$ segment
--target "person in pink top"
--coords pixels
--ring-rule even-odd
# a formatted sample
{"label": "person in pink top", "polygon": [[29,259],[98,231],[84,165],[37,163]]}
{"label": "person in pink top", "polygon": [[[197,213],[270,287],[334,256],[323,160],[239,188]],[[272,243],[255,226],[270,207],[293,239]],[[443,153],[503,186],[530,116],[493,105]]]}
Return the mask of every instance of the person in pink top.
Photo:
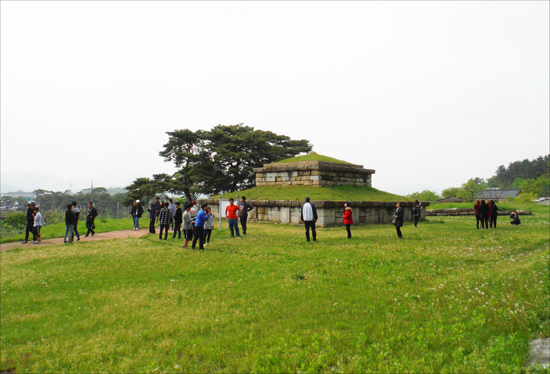
{"label": "person in pink top", "polygon": [[343,221],[346,227],[347,233],[347,239],[351,239],[351,233],[350,228],[353,223],[352,210],[348,202],[344,203],[345,211],[343,215],[342,214]]}

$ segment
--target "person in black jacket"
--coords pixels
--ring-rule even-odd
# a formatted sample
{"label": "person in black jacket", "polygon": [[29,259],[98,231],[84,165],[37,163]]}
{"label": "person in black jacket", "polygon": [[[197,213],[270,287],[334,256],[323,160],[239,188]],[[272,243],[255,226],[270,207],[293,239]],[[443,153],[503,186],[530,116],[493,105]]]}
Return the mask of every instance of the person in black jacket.
{"label": "person in black jacket", "polygon": [[150,204],[150,208],[145,209],[149,212],[150,225],[149,226],[149,232],[150,234],[154,234],[156,233],[155,228],[155,221],[157,217],[155,205],[152,201]]}
{"label": "person in black jacket", "polygon": [[481,221],[481,229],[488,229],[488,228],[489,206],[486,204],[485,200],[481,200],[480,206],[479,206],[478,210]]}
{"label": "person in black jacket", "polygon": [[66,229],[64,237],[64,243],[67,243],[67,237],[69,238],[68,243],[72,243],[75,217],[72,211],[72,204],[68,204],[67,206],[67,210],[65,212],[65,217]]}
{"label": "person in black jacket", "polygon": [[[80,241],[80,236],[78,230],[78,223],[80,215],[80,210],[77,205],[77,203],[78,202],[74,201],[72,203],[73,209],[72,207],[72,211],[75,216],[74,226],[73,228],[75,236],[76,234],[77,240],[78,241]],[[74,240],[74,235],[73,238]]]}
{"label": "person in black jacket", "polygon": [[239,219],[241,224],[242,230],[243,235],[246,235],[247,224],[248,212],[253,210],[255,208],[247,202],[245,196],[242,196],[240,200],[241,200],[239,205],[240,209]]}
{"label": "person in black jacket", "polygon": [[491,216],[490,221],[490,225],[489,227],[490,229],[494,227],[496,230],[498,213],[498,208],[495,203],[494,200],[491,200],[489,204],[490,206],[490,210]]}
{"label": "person in black jacket", "polygon": [[517,211],[513,211],[510,216],[510,217],[512,220],[511,224],[516,226],[520,224],[521,224],[521,222],[518,214]]}
{"label": "person in black jacket", "polygon": [[398,238],[402,239],[403,238],[402,233],[400,227],[404,226],[403,225],[404,217],[404,211],[399,202],[396,205],[396,210],[395,215],[392,217],[395,218],[395,224],[398,237]]}
{"label": "person in black jacket", "polygon": [[86,237],[87,237],[91,234],[92,236],[96,235],[94,230],[95,226],[94,221],[95,219],[98,215],[98,213],[92,202],[89,202],[88,207],[88,209],[86,213],[86,222],[87,232],[85,236]]}
{"label": "person in black jacket", "polygon": [[172,238],[176,238],[176,233],[178,233],[178,239],[181,239],[181,227],[183,216],[183,212],[178,201],[175,203],[176,209],[174,219],[174,233]]}
{"label": "person in black jacket", "polygon": [[139,223],[139,219],[143,214],[144,211],[140,203],[140,199],[136,200],[131,210],[131,214],[133,219],[134,225],[134,230],[138,231],[139,229],[140,231]]}
{"label": "person in black jacket", "polygon": [[26,244],[28,242],[29,234],[32,233],[33,235],[33,242],[36,241],[36,237],[34,233],[34,219],[33,212],[35,207],[35,203],[32,202],[28,204],[28,208],[26,213],[26,217],[27,221],[25,232],[25,238],[23,242],[22,240],[22,244]]}
{"label": "person in black jacket", "polygon": [[305,200],[306,202],[302,205],[301,210],[301,221],[303,221],[305,225],[305,234],[307,242],[311,241],[310,240],[309,231],[311,227],[313,241],[317,243],[316,237],[316,233],[315,224],[318,218],[315,206],[310,202],[310,198],[306,196]]}

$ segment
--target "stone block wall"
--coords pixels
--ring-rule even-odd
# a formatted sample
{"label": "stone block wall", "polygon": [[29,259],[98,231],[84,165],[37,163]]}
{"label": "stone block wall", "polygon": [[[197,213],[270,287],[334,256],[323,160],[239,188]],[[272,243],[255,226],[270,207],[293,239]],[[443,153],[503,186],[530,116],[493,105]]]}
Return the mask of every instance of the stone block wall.
{"label": "stone block wall", "polygon": [[[300,224],[300,212],[303,201],[280,201],[258,200],[249,200],[248,202],[256,208],[248,214],[249,220],[265,222],[293,224]],[[350,202],[353,213],[354,224],[381,223],[391,223],[394,214],[396,202]],[[317,226],[338,226],[343,225],[343,220],[341,217],[344,211],[344,201],[312,201],[317,210],[318,217]],[[404,209],[404,220],[413,220],[412,211],[413,202],[401,202],[401,205]],[[219,213],[218,205],[220,200],[212,199],[204,200],[212,207],[212,211],[217,217]],[[422,202],[423,207],[420,219],[425,221],[426,217],[426,211],[425,207],[429,206],[430,202]]]}
{"label": "stone block wall", "polygon": [[256,182],[256,186],[269,185],[285,186],[292,185],[308,185],[325,186],[342,185],[365,186],[372,187],[372,175],[376,171],[371,169],[365,169],[360,165],[333,163],[335,162],[313,161],[302,161],[302,162],[271,164],[265,164],[263,168],[255,168]]}

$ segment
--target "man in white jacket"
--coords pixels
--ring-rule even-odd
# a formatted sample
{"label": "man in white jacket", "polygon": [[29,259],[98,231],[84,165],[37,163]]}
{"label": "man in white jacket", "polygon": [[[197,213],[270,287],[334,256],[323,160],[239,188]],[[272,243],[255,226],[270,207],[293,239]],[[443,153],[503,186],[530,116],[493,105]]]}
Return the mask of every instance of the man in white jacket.
{"label": "man in white jacket", "polygon": [[315,206],[310,202],[310,198],[306,197],[305,202],[301,208],[301,219],[305,225],[305,233],[307,242],[311,241],[310,240],[309,231],[311,227],[313,241],[316,242],[316,233],[315,224],[318,218]]}

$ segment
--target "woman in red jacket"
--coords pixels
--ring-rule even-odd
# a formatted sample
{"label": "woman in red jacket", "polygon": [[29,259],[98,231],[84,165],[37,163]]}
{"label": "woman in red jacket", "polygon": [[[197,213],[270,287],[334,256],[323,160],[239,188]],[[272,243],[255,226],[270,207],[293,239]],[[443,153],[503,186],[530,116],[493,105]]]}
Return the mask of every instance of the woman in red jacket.
{"label": "woman in red jacket", "polygon": [[350,207],[349,203],[345,203],[344,205],[345,207],[345,211],[343,215],[342,214],[343,221],[346,227],[347,233],[347,239],[351,239],[351,234],[350,227],[352,223],[353,225],[352,210]]}
{"label": "woman in red jacket", "polygon": [[[479,225],[481,220],[481,216],[479,210],[480,204],[480,200],[476,200],[476,204],[473,207],[475,211],[474,213],[475,213],[477,229],[479,229]],[[482,230],[483,228],[483,222],[482,224]]]}

